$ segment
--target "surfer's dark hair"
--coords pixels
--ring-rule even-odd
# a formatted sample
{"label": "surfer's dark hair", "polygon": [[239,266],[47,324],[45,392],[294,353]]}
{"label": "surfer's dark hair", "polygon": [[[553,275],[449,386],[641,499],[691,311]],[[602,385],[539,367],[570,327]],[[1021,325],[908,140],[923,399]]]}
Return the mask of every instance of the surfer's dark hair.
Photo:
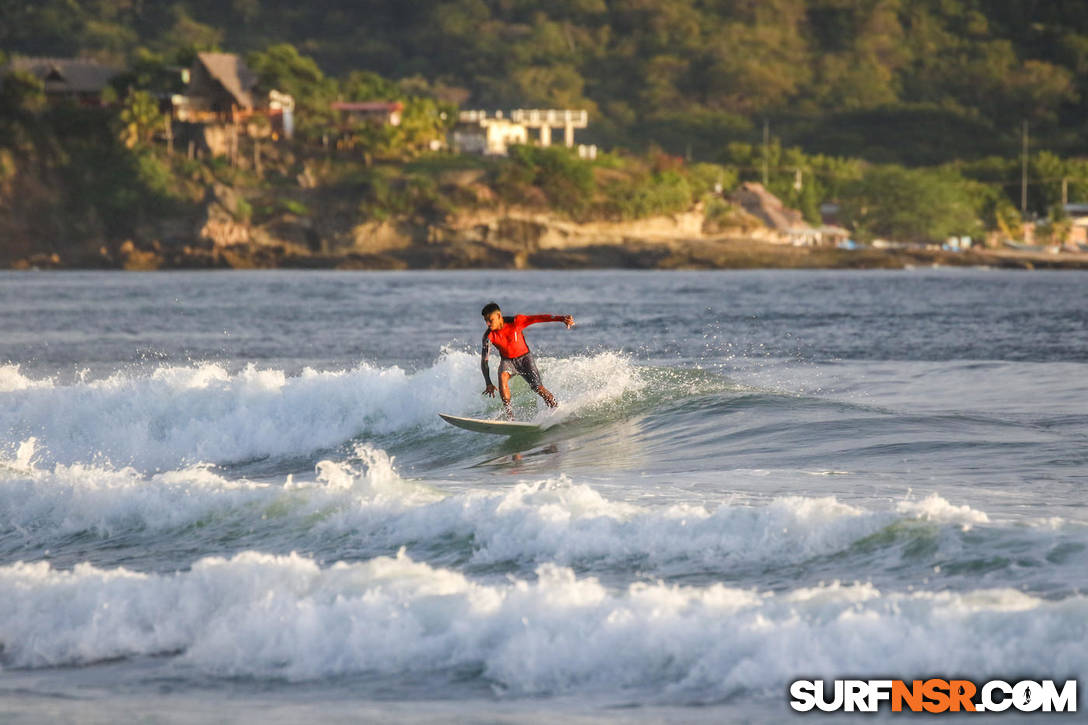
{"label": "surfer's dark hair", "polygon": [[500,307],[496,302],[492,301],[487,304],[483,308],[481,312],[482,316],[486,317],[492,314],[493,312],[500,311]]}

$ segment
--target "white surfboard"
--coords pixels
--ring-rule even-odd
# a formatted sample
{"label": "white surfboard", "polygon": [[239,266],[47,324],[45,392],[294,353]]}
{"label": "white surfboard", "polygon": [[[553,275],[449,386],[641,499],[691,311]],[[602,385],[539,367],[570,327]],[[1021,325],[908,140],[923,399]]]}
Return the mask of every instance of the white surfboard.
{"label": "white surfboard", "polygon": [[544,428],[534,424],[509,421],[502,421],[462,417],[439,413],[442,419],[454,426],[476,432],[510,436],[514,435],[540,432]]}

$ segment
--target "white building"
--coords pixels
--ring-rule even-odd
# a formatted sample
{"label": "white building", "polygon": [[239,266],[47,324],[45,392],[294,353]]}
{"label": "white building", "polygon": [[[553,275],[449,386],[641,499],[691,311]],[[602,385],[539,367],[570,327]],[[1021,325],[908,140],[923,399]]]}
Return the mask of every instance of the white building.
{"label": "white building", "polygon": [[480,110],[467,110],[460,113],[458,124],[451,133],[451,147],[465,153],[476,153],[490,155],[506,155],[510,145],[530,143],[530,129],[535,129],[536,141],[542,146],[551,146],[553,128],[563,129],[564,143],[567,147],[574,147],[574,129],[588,127],[588,113],[584,110],[532,109],[515,109],[507,118],[501,110],[493,114]]}

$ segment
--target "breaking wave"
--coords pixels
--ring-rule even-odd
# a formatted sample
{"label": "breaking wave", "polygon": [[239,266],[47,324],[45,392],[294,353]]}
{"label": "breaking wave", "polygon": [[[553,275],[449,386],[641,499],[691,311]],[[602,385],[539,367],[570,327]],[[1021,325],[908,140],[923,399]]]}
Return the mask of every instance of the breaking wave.
{"label": "breaking wave", "polygon": [[[244,552],[230,558],[205,557],[184,573],[154,575],[84,565],[61,572],[44,563],[0,567],[0,587],[9,595],[0,616],[4,666],[21,668],[78,665],[140,655],[174,655],[181,665],[216,675],[307,680],[332,676],[473,671],[501,692],[517,695],[595,691],[626,692],[643,701],[716,702],[743,692],[775,695],[794,677],[882,671],[892,659],[901,672],[970,672],[978,679],[1014,671],[1063,676],[1088,670],[1088,656],[1082,646],[1088,619],[1088,597],[1048,601],[1010,589],[983,589],[965,593],[933,592],[885,593],[870,585],[831,584],[776,593],[717,585],[697,587],[642,583],[614,589],[553,563],[540,566],[533,581],[517,578],[494,584],[477,583],[457,572],[415,561],[405,554],[325,567],[304,556]],[[1032,637],[1007,635],[1029,629]]]}

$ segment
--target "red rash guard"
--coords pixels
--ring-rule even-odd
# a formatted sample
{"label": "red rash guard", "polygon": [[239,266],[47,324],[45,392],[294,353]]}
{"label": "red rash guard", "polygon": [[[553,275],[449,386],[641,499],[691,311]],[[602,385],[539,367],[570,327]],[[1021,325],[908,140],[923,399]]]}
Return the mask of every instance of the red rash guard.
{"label": "red rash guard", "polygon": [[490,351],[490,345],[494,344],[502,358],[516,358],[530,352],[521,330],[530,325],[543,322],[554,322],[563,321],[563,317],[551,315],[517,315],[513,317],[504,317],[504,326],[498,330],[485,329],[482,345],[482,362],[481,366],[485,377],[490,385],[490,378],[488,366],[488,358]]}

